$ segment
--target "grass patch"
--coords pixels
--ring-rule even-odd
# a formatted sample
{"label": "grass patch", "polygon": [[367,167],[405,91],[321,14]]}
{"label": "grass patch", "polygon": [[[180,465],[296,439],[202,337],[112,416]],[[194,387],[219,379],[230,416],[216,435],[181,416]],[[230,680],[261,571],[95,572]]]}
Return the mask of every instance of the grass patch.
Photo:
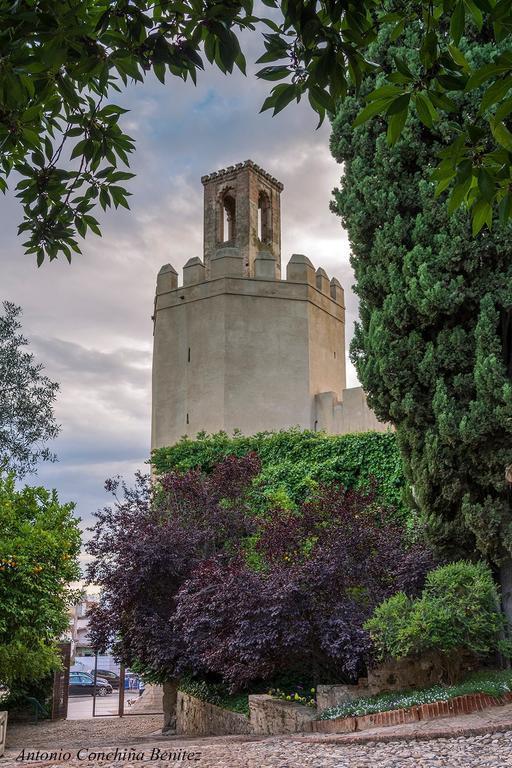
{"label": "grass patch", "polygon": [[179,689],[182,691],[203,701],[245,715],[249,715],[248,693],[231,694],[227,691],[226,687],[221,684],[186,678],[180,681]]}
{"label": "grass patch", "polygon": [[380,694],[375,696],[362,698],[342,704],[324,711],[318,719],[328,720],[340,717],[359,716],[441,701],[446,701],[453,698],[467,694],[482,693],[497,697],[512,691],[512,670],[502,670],[500,671],[486,671],[477,673],[458,684],[450,686],[437,685],[427,689]]}

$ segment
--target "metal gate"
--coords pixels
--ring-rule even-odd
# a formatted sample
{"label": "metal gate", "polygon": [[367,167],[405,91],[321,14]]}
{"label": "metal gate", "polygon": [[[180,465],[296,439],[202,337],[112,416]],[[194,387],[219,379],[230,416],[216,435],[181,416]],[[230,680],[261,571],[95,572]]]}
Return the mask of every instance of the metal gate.
{"label": "metal gate", "polygon": [[71,642],[63,642],[58,645],[61,659],[61,669],[54,672],[52,699],[51,720],[66,719],[68,710],[69,679],[71,652]]}

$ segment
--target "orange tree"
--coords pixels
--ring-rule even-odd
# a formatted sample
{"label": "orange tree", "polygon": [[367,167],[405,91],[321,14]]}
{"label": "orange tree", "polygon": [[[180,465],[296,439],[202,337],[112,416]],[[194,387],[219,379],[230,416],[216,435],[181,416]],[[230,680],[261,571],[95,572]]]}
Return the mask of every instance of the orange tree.
{"label": "orange tree", "polygon": [[77,559],[80,546],[80,537],[77,519],[73,517],[73,503],[60,504],[56,492],[39,487],[26,487],[21,490],[16,490],[14,475],[0,475],[0,684],[15,692],[17,687],[28,682],[32,683],[43,678],[58,665],[56,642],[69,626],[68,607],[77,599],[77,593],[68,586],[81,576]]}

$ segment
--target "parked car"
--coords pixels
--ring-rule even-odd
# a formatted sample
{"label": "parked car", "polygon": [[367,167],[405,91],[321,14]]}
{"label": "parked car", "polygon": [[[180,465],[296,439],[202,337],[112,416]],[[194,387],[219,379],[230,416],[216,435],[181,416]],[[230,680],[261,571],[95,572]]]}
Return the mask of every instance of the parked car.
{"label": "parked car", "polygon": [[[105,680],[111,685],[114,690],[118,690],[120,686],[120,679],[119,675],[115,672],[109,670],[97,669],[96,673],[97,677]],[[94,677],[94,669],[90,674]]]}
{"label": "parked car", "polygon": [[69,696],[86,695],[94,695],[94,690],[96,687],[96,695],[103,697],[113,692],[113,688],[108,681],[103,679],[98,676],[96,684],[95,684],[92,676],[84,672],[70,672],[69,681]]}

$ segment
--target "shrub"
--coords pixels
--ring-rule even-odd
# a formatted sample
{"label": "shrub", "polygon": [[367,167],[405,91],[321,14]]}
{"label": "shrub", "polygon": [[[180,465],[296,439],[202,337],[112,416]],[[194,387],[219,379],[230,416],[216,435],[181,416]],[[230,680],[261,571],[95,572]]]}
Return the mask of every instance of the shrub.
{"label": "shrub", "polygon": [[35,710],[34,700],[38,702],[40,708],[37,709],[37,715],[38,719],[50,717],[52,706],[53,682],[53,672],[46,677],[35,680],[15,681],[14,685],[3,698],[0,692],[0,709],[9,711],[9,721],[26,721],[34,718]]}
{"label": "shrub", "polygon": [[178,594],[172,624],[174,634],[182,639],[183,650],[179,671],[195,670],[196,674],[217,674],[235,690],[283,673],[300,674],[308,670],[316,682],[353,680],[364,670],[369,650],[369,636],[362,626],[381,599],[401,589],[412,595],[417,594],[432,563],[431,553],[418,545],[408,549],[404,544],[402,531],[389,520],[381,509],[377,515],[372,495],[330,487],[314,501],[303,504],[297,514],[277,509],[267,518],[258,518],[260,566],[255,572],[244,558],[244,553],[229,562],[222,557],[212,558],[202,563],[184,584]]}
{"label": "shrub", "polygon": [[378,658],[389,656],[396,658],[420,654],[431,650],[438,651],[447,657],[463,649],[483,657],[497,650],[504,619],[497,609],[499,602],[496,587],[489,569],[483,562],[475,563],[460,561],[442,566],[428,574],[421,597],[412,601],[403,594],[394,595],[377,607],[372,617],[365,625],[371,636]]}
{"label": "shrub", "polygon": [[[139,476],[135,489],[124,488],[124,498],[119,494],[113,507],[100,511],[88,551],[96,557],[89,570],[89,578],[101,587],[101,599],[91,618],[91,635],[98,648],[113,647],[115,654],[129,666],[143,672],[147,680],[162,681],[184,675],[223,682],[233,691],[265,682],[266,687],[284,673],[302,678],[307,673],[317,680],[353,679],[364,669],[370,638],[363,625],[377,604],[399,590],[415,596],[423,586],[425,574],[432,566],[432,555],[423,545],[405,545],[403,530],[378,503],[374,492],[332,486],[318,490],[317,495],[294,509],[273,509],[270,513],[254,515],[248,491],[261,469],[257,455],[250,454],[239,457],[227,456],[207,474],[196,469],[161,476],[158,486]],[[116,493],[117,483],[108,485]]]}
{"label": "shrub", "polygon": [[173,471],[185,472],[198,467],[207,473],[227,455],[242,456],[255,451],[261,462],[261,471],[255,479],[251,499],[253,511],[265,511],[276,508],[294,509],[304,501],[314,497],[320,485],[342,484],[346,488],[364,489],[376,480],[376,498],[381,505],[394,508],[398,519],[403,521],[407,518],[409,506],[404,500],[405,481],[395,435],[391,432],[385,433],[370,432],[344,435],[336,435],[291,429],[251,436],[236,435],[231,437],[222,432],[212,435],[200,434],[196,440],[184,438],[174,445],[154,450],[151,461],[154,471],[160,475]]}
{"label": "shrub", "polygon": [[184,677],[180,680],[179,689],[182,691],[200,700],[242,714],[249,715],[248,693],[236,694],[231,694],[225,685],[204,680],[188,677]]}

